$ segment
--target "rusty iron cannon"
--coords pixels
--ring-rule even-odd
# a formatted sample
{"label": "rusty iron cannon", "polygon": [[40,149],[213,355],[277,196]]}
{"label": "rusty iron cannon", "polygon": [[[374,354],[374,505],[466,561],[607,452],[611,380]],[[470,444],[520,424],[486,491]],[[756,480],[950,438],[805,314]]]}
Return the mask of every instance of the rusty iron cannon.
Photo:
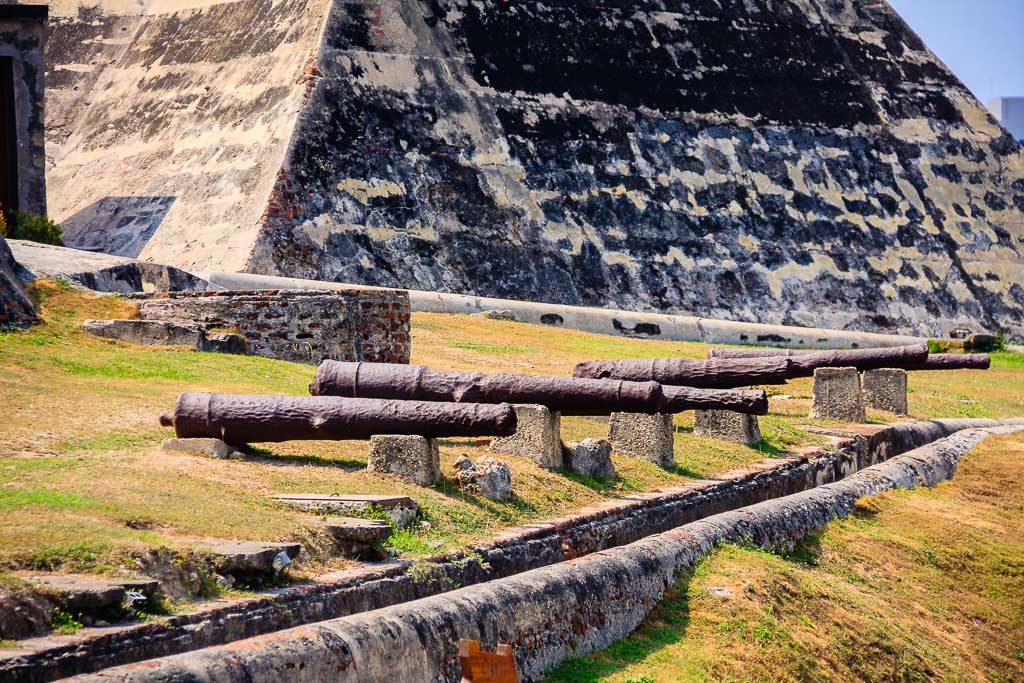
{"label": "rusty iron cannon", "polygon": [[790,379],[812,376],[815,369],[823,367],[854,367],[860,370],[887,368],[904,368],[913,369],[926,363],[929,352],[924,344],[889,348],[842,351],[824,351],[791,355],[773,354],[755,357],[722,358],[714,357],[707,360],[664,358],[581,362],[574,367],[575,377],[617,379],[636,381],[657,381],[665,384],[705,388],[718,388],[722,389],[765,384],[781,384]]}
{"label": "rusty iron cannon", "polygon": [[758,415],[765,415],[768,411],[768,399],[765,390],[715,389],[704,389],[682,386],[673,386],[663,385],[662,388],[665,398],[661,413],[675,413],[690,410],[724,410],[739,413]]}
{"label": "rusty iron cannon", "polygon": [[520,374],[441,371],[419,366],[327,360],[321,364],[310,386],[310,394],[356,397],[453,402],[539,404],[567,415],[607,415],[613,412],[654,413],[672,413],[695,409],[714,409],[726,405],[738,412],[761,413],[766,410],[766,399],[762,392],[735,392],[731,395],[701,391],[674,392],[669,396],[666,388],[653,381],[639,382]]}
{"label": "rusty iron cannon", "polygon": [[790,362],[788,358],[723,359],[699,360],[676,358],[654,358],[611,361],[589,361],[578,363],[574,369],[574,376],[581,378],[602,379],[617,379],[635,381],[656,381],[663,384],[708,389],[728,389],[758,385],[784,384],[790,376]]}
{"label": "rusty iron cannon", "polygon": [[[914,365],[890,366],[886,367],[900,367],[907,370],[941,370],[964,369],[988,369],[991,363],[989,355],[985,353],[965,354],[943,353],[938,354],[929,353],[923,363]],[[805,349],[753,348],[711,348],[708,353],[708,358],[730,359],[749,358],[786,357],[807,356],[823,352]],[[843,353],[856,353],[856,351]],[[873,351],[870,349],[861,351]]]}
{"label": "rusty iron cannon", "polygon": [[445,403],[322,396],[236,395],[185,392],[179,395],[174,412],[160,416],[161,425],[173,426],[178,438],[217,438],[234,445],[256,442],[278,442],[294,440],[335,440],[366,439],[374,435],[418,435],[426,437],[485,436],[507,436],[514,433],[517,425],[516,413],[510,404]]}

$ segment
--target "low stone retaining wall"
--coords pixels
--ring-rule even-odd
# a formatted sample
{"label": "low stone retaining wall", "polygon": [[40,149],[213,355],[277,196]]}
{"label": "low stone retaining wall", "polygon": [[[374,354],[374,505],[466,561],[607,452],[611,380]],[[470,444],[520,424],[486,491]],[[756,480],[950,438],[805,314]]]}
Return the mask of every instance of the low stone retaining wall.
{"label": "low stone retaining wall", "polygon": [[147,320],[188,321],[215,328],[220,327],[230,328],[245,336],[248,354],[301,362],[318,363],[323,359],[401,363],[408,363],[410,354],[410,307],[408,295],[404,290],[364,289],[320,291],[304,290],[253,290],[202,292],[171,292],[124,295],[128,299],[138,304],[140,317]]}
{"label": "low stone retaining wall", "polygon": [[385,607],[516,574],[629,543],[708,516],[840,480],[855,471],[964,429],[993,427],[1002,423],[986,419],[952,419],[902,423],[885,426],[864,425],[856,431],[844,431],[833,449],[816,449],[797,456],[767,460],[752,468],[728,473],[713,480],[701,480],[583,509],[579,513],[547,522],[510,528],[492,541],[467,551],[457,551],[414,562],[402,561],[363,567],[339,574],[330,582],[290,588],[278,594],[134,627],[68,646],[54,648],[0,662],[0,679],[15,681],[43,681],[140,660],[184,652],[293,627]]}
{"label": "low stone retaining wall", "polygon": [[1024,428],[1020,425],[966,430],[850,476],[842,481],[711,517],[621,547],[492,582],[372,612],[283,631],[224,646],[101,672],[83,679],[94,681],[220,681],[340,681],[459,681],[458,639],[476,639],[492,650],[498,641],[512,644],[521,680],[534,681],[565,659],[607,646],[635,629],[660,600],[679,575],[723,541],[753,543],[765,547],[789,547],[812,530],[851,512],[856,499],[892,488],[935,484],[953,475],[960,457],[988,435]]}
{"label": "low stone retaining wall", "polygon": [[[687,341],[699,341],[715,344],[760,344],[812,349],[860,348],[895,346],[925,342],[924,338],[914,336],[723,320],[683,315],[643,312],[493,298],[431,291],[409,290],[412,310],[420,312],[463,313],[480,313],[491,310],[511,311],[520,321],[617,336]],[[353,285],[301,279],[243,273],[209,272],[200,275],[210,283],[211,288],[236,289],[266,288],[287,289],[316,289],[347,288]]]}

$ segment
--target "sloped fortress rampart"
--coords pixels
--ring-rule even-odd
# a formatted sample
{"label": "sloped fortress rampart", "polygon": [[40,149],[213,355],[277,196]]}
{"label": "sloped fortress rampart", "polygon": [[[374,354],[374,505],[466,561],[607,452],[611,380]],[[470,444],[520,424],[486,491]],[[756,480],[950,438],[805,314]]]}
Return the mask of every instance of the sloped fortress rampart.
{"label": "sloped fortress rampart", "polygon": [[93,8],[54,5],[47,48],[49,205],[73,242],[198,270],[232,270],[543,301],[679,312],[741,320],[939,335],[959,325],[1020,335],[1024,321],[1024,157],[1019,146],[882,0],[653,0],[514,2],[495,0],[240,1],[217,4],[168,2],[103,4]]}

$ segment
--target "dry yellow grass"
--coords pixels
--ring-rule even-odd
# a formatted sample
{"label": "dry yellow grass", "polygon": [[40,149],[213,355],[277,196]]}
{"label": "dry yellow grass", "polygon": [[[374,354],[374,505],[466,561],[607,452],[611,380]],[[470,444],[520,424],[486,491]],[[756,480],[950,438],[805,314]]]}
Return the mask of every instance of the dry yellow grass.
{"label": "dry yellow grass", "polygon": [[[365,473],[366,442],[303,442],[259,445],[259,457],[238,461],[218,461],[160,450],[159,442],[171,432],[158,426],[157,415],[171,407],[180,391],[267,392],[304,395],[313,367],[280,361],[144,347],[90,337],[77,329],[82,319],[131,316],[132,309],[118,298],[90,296],[49,282],[38,287],[46,323],[26,332],[0,334],[0,532],[0,567],[103,571],[118,566],[127,554],[160,545],[185,550],[205,538],[280,540],[308,537],[309,517],[274,504],[267,495],[282,492],[368,492],[412,495],[420,502],[431,529],[397,536],[393,545],[410,555],[422,554],[489,536],[502,528],[567,513],[593,502],[733,469],[779,451],[816,440],[797,426],[807,421],[809,381],[772,389],[790,396],[772,400],[773,414],[761,420],[767,441],[758,449],[693,437],[691,415],[677,416],[677,468],[667,472],[643,461],[615,455],[619,479],[603,483],[543,470],[521,458],[508,458],[518,496],[509,503],[495,503],[461,490],[449,479],[431,489]],[[460,315],[418,314],[413,315],[413,362],[444,368],[567,374],[578,359],[667,355],[704,356],[707,345],[619,338]],[[998,396],[970,406],[980,414],[1021,414],[1024,368],[992,370],[986,394]],[[605,435],[606,424],[594,418],[565,418],[563,426],[566,439]],[[442,443],[443,472],[451,476],[451,464],[459,453],[481,456],[486,450],[467,441],[452,440]],[[960,372],[912,383],[940,396],[961,381]],[[912,409],[924,415],[950,411],[941,400],[919,392],[912,395]],[[314,555],[310,571],[326,568]],[[1016,402],[1004,398],[1016,391]]]}

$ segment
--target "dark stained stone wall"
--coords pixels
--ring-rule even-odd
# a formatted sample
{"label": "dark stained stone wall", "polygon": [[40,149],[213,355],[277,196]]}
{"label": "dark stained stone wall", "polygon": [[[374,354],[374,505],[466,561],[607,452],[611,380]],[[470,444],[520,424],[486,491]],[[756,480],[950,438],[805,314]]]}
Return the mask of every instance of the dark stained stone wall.
{"label": "dark stained stone wall", "polygon": [[45,170],[44,113],[44,34],[47,12],[45,7],[0,4],[0,58],[9,59],[13,86],[13,123],[16,181],[11,188],[11,199],[18,203],[5,208],[43,215],[47,214]]}
{"label": "dark stained stone wall", "polygon": [[556,0],[539,4],[494,0],[335,1],[331,8],[311,78],[316,86],[300,117],[247,271],[554,302],[687,312],[724,318],[939,335],[961,324],[1021,334],[1024,310],[1024,156],[1015,142],[884,2],[837,0]]}
{"label": "dark stained stone wall", "polygon": [[4,238],[0,235],[0,329],[6,329],[26,326],[36,321],[37,315],[32,303],[22,290],[17,275],[18,265],[13,256],[11,251]]}

